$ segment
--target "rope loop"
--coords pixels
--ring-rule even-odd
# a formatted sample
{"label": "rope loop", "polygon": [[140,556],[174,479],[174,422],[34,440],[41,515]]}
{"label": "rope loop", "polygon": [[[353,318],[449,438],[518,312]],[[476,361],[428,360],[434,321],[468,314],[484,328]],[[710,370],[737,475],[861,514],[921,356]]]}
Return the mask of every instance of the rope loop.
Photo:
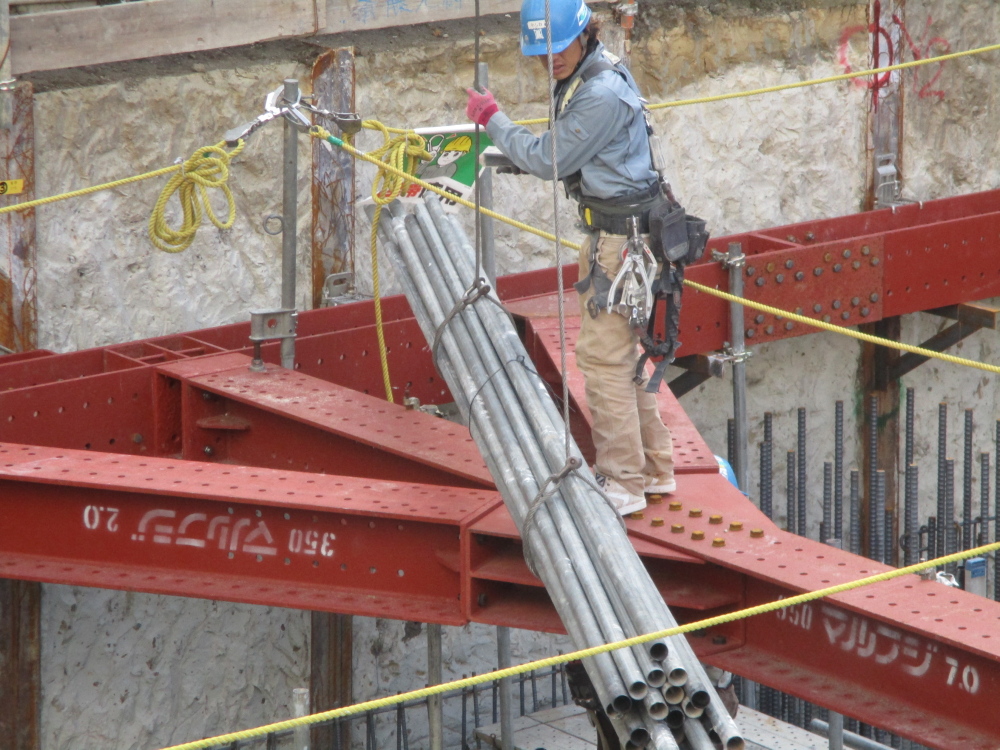
{"label": "rope loop", "polygon": [[[178,253],[187,249],[192,243],[205,213],[217,228],[225,230],[233,226],[236,214],[234,198],[228,183],[230,161],[242,151],[245,145],[241,139],[231,151],[226,150],[224,141],[212,146],[199,148],[185,161],[177,167],[177,171],[167,182],[160,194],[149,219],[149,237],[154,246],[163,252]],[[171,228],[166,221],[166,206],[169,200],[176,192],[183,211],[181,225],[178,229]],[[222,191],[227,203],[227,215],[225,220],[219,218],[212,207],[209,195],[209,189],[218,189]]]}
{"label": "rope loop", "polygon": [[535,519],[538,512],[547,501],[551,497],[559,490],[565,478],[583,466],[583,462],[575,456],[570,456],[566,461],[560,471],[548,477],[531,503],[522,523],[521,536],[522,536],[524,557],[529,569],[537,578],[541,578],[537,571],[532,546],[530,542],[536,525]]}
{"label": "rope loop", "polygon": [[431,349],[432,359],[436,367],[438,362],[440,345],[444,330],[448,327],[456,315],[482,297],[489,295],[492,289],[487,280],[482,277],[478,277],[451,309],[435,332],[434,338]]}

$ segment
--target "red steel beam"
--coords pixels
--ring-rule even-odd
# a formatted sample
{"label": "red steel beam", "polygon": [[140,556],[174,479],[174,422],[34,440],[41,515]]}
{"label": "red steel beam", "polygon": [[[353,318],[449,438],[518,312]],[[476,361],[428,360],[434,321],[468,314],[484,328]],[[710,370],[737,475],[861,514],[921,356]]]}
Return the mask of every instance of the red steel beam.
{"label": "red steel beam", "polygon": [[[240,324],[64,355],[0,358],[0,440],[29,444],[0,446],[0,509],[13,530],[0,540],[0,573],[10,577],[240,600],[451,623],[470,620],[561,631],[544,590],[524,565],[516,530],[493,491],[480,465],[441,452],[470,457],[468,435],[433,418],[381,402],[381,379],[375,359],[372,305],[363,303],[301,314],[298,371],[251,374],[246,367],[248,325]],[[753,678],[938,747],[993,748],[1000,729],[985,699],[998,688],[997,604],[912,578],[708,631],[692,640],[701,656]],[[845,324],[1000,295],[1000,270],[994,261],[1000,193],[994,192],[719,239],[716,247],[740,240],[747,255],[747,296],[821,316],[848,313]],[[675,400],[664,392],[660,405],[674,436],[678,466],[680,511],[651,505],[643,519],[629,520],[633,540],[661,591],[683,621],[734,609],[869,574],[882,566],[778,530],[717,474],[711,453]],[[400,392],[432,403],[450,400],[404,299],[383,301],[391,369]],[[527,344],[540,373],[555,384],[558,336],[551,310],[555,271],[550,269],[500,280],[499,292],[526,320]],[[685,352],[717,350],[728,335],[727,305],[705,295],[687,294],[682,324]],[[589,416],[572,355],[573,330],[568,331],[572,427],[586,453]],[[751,342],[810,332],[753,316]],[[690,268],[689,278],[725,287],[720,267],[707,262]],[[382,434],[365,417],[406,425]],[[264,346],[265,360],[277,361],[276,345]]]}

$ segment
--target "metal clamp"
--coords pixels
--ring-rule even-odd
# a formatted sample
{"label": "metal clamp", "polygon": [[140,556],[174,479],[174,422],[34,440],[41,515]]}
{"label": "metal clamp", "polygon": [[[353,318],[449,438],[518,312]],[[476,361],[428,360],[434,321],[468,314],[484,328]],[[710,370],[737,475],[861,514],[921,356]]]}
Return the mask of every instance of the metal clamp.
{"label": "metal clamp", "polygon": [[297,312],[293,309],[281,309],[268,311],[251,311],[251,332],[249,338],[253,342],[254,350],[253,359],[250,366],[250,370],[256,372],[264,372],[266,368],[261,356],[261,344],[266,341],[292,338],[296,337],[297,319]]}
{"label": "metal clamp", "polygon": [[745,254],[741,254],[732,258],[726,253],[716,250],[712,250],[711,256],[713,261],[719,262],[724,268],[742,268],[745,264],[746,258]]}
{"label": "metal clamp", "polygon": [[225,133],[224,138],[228,146],[233,147],[241,140],[246,140],[259,128],[275,119],[283,117],[300,130],[307,131],[312,127],[312,120],[304,112],[330,118],[345,134],[353,134],[361,130],[362,124],[360,116],[355,113],[335,113],[314,106],[303,101],[312,97],[299,94],[294,101],[285,100],[285,88],[283,84],[265,97],[264,112],[251,122],[234,128]]}
{"label": "metal clamp", "polygon": [[633,328],[646,326],[653,305],[652,280],[655,274],[657,265],[654,257],[639,233],[637,218],[630,217],[630,234],[623,257],[622,267],[613,280],[608,293],[608,302],[607,309],[609,313],[618,313],[626,317]]}
{"label": "metal clamp", "polygon": [[732,364],[743,363],[747,361],[753,356],[753,351],[745,349],[737,353],[727,341],[724,345],[722,353],[713,355],[716,360],[723,363],[728,363]]}

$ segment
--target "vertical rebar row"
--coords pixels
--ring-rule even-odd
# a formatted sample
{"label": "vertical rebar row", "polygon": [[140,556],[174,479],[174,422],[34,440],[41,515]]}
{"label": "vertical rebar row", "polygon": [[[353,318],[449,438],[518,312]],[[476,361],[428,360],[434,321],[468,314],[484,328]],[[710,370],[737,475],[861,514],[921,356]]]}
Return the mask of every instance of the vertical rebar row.
{"label": "vertical rebar row", "polygon": [[904,442],[904,466],[908,466],[913,463],[914,443],[915,413],[915,389],[911,387],[906,389],[905,431]]}
{"label": "vertical rebar row", "polygon": [[849,490],[850,494],[849,500],[850,504],[850,551],[855,554],[860,554],[861,549],[860,508],[860,474],[858,470],[852,470],[850,473],[850,486]]}
{"label": "vertical rebar row", "polygon": [[972,548],[973,518],[972,483],[973,465],[973,409],[966,409],[964,423],[963,499],[962,550]]}
{"label": "vertical rebar row", "polygon": [[906,465],[905,476],[905,487],[904,491],[905,497],[904,536],[905,540],[904,557],[904,565],[914,564],[919,561],[919,551],[920,543],[918,505],[918,467],[912,463]]}
{"label": "vertical rebar row", "polygon": [[834,506],[832,535],[840,540],[843,548],[844,531],[843,526],[843,468],[844,446],[844,402],[839,400],[835,404],[835,436],[833,478],[834,483],[833,494]]}
{"label": "vertical rebar row", "polygon": [[806,502],[807,498],[806,484],[807,480],[806,467],[806,409],[801,407],[797,411],[798,422],[797,439],[797,458],[798,466],[797,477],[798,481],[797,488],[797,504],[796,533],[801,536],[807,536]]}
{"label": "vertical rebar row", "polygon": [[941,402],[939,406],[938,421],[938,471],[937,494],[937,533],[931,553],[931,558],[944,555],[945,543],[945,530],[947,526],[945,519],[945,499],[947,448],[947,403]]}
{"label": "vertical rebar row", "polygon": [[827,543],[834,534],[832,533],[833,523],[833,493],[832,484],[833,466],[831,462],[824,462],[823,469],[823,519],[821,523],[820,539],[823,543]]}
{"label": "vertical rebar row", "polygon": [[786,530],[792,533],[796,533],[796,525],[795,521],[796,511],[796,451],[788,451],[786,455]]}

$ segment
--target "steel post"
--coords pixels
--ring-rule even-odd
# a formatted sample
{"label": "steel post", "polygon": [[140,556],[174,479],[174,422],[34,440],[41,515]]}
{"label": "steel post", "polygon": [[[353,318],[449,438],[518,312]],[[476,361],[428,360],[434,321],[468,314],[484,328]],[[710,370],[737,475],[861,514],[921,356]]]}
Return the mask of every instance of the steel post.
{"label": "steel post", "polygon": [[[432,686],[443,683],[442,658],[442,628],[441,624],[427,623],[426,628],[428,671],[428,684]],[[428,696],[427,705],[429,733],[429,744],[430,750],[442,750],[443,744],[443,724],[442,701],[441,695]]]}
{"label": "steel post", "polygon": [[[293,718],[300,718],[308,715],[310,711],[310,692],[308,688],[294,688],[292,698]],[[293,735],[293,750],[309,750],[310,745],[309,738],[310,731],[308,726],[301,726],[295,728]]]}
{"label": "steel post", "polygon": [[[501,750],[513,750],[514,746],[513,737],[513,683],[512,678],[508,677],[499,680],[500,704]],[[510,628],[499,625],[496,629],[498,657],[498,667],[502,669],[512,666]]]}
{"label": "steel post", "polygon": [[[494,221],[491,217],[480,214],[479,218],[481,230],[480,234],[482,253],[482,269],[488,282],[495,287],[496,283],[496,271]],[[493,174],[491,168],[482,168],[478,178],[481,207],[493,210]],[[488,64],[479,62],[478,69],[478,81],[483,88],[487,88],[489,84]]]}
{"label": "steel post", "polygon": [[[287,117],[284,121],[283,165],[282,254],[281,307],[285,310],[294,310],[296,306],[296,263],[297,241],[298,179],[297,163],[298,159],[298,130]],[[281,366],[287,369],[294,369],[295,361],[295,337],[281,339]],[[297,102],[300,96],[299,85],[297,79],[284,79],[284,98],[286,102]]]}
{"label": "steel post", "polygon": [[[743,492],[748,493],[749,459],[744,330],[744,307],[740,304],[733,301],[730,305],[730,342],[733,358],[733,410],[734,428],[733,451],[733,466],[739,487]],[[743,297],[744,257],[741,244],[734,242],[729,244],[726,262],[729,270],[729,292],[738,297]]]}

